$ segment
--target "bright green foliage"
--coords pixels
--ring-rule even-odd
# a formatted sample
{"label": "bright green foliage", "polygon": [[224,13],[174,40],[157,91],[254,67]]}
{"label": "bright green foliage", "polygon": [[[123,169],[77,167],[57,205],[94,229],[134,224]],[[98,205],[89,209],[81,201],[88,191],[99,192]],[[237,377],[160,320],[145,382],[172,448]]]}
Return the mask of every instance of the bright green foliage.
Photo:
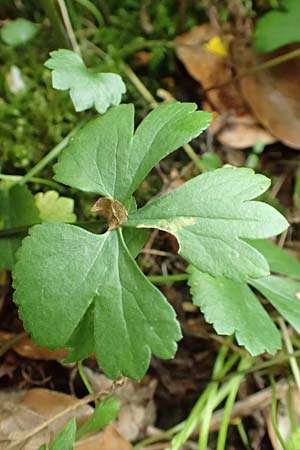
{"label": "bright green foliage", "polygon": [[111,106],[120,105],[122,94],[126,93],[126,88],[122,79],[119,75],[111,73],[94,73],[86,67],[81,57],[71,50],[63,49],[49,53],[51,57],[44,65],[52,70],[52,83],[54,88],[60,90],[70,90],[70,95],[76,111],[84,111],[94,106],[99,113],[104,113]]}
{"label": "bright green foliage", "polygon": [[79,429],[76,434],[76,439],[79,439],[86,434],[99,431],[104,428],[110,423],[116,419],[118,415],[120,404],[118,397],[114,396],[109,396],[96,405],[95,409],[92,415]]}
{"label": "bright green foliage", "polygon": [[[39,345],[55,348],[70,346],[73,338],[81,340],[80,321],[85,321],[85,327],[93,331],[91,345],[99,363],[108,376],[114,378],[121,374],[137,379],[143,376],[148,366],[151,352],[162,358],[171,358],[176,350],[175,342],[181,336],[174,312],[158,289],[151,284],[138,268],[127,249],[120,233],[110,231],[99,236],[70,225],[49,223],[33,227],[30,232],[30,237],[25,238],[20,253],[20,260],[16,265],[14,285],[16,289],[15,302],[20,305],[20,314],[27,330],[30,330],[35,341]],[[73,350],[73,359],[80,359],[82,355]],[[93,313],[86,316],[89,306]],[[45,252],[45,242],[47,242],[47,252]],[[78,350],[82,351],[79,345]]]}
{"label": "bright green foliage", "polygon": [[[273,323],[272,319],[267,314],[254,294],[246,283],[239,283],[223,278],[213,278],[190,266],[188,270],[190,274],[189,281],[194,304],[200,307],[207,321],[213,324],[218,333],[228,335],[235,333],[238,342],[243,345],[253,356],[266,350],[273,354],[280,346],[280,335]],[[249,285],[259,291],[298,332],[300,328],[300,282],[274,275],[261,278],[249,280]],[[266,241],[255,241],[255,245],[266,257],[272,271],[291,276],[299,275],[299,263],[290,255],[270,242]],[[292,273],[287,273],[290,268]]]}
{"label": "bright green foliage", "polygon": [[[223,274],[237,281],[269,274],[268,264],[260,253],[243,240],[270,236],[282,232],[287,226],[285,219],[269,205],[251,200],[265,191],[270,181],[248,169],[221,169],[197,177],[176,190],[137,211],[132,194],[143,179],[159,160],[201,133],[208,125],[210,115],[197,110],[194,104],[174,103],[161,106],[150,113],[133,134],[134,111],[132,105],[121,105],[111,109],[103,116],[93,120],[77,133],[63,153],[55,167],[55,178],[65,184],[109,198],[101,200],[110,228],[103,234],[93,234],[72,225],[52,223],[34,226],[30,231],[30,236],[24,239],[14,273],[15,299],[26,329],[31,332],[36,343],[51,348],[70,348],[68,361],[80,360],[95,352],[99,364],[108,376],[114,378],[122,374],[138,380],[143,376],[149,364],[151,352],[160,358],[171,358],[176,350],[176,342],[181,335],[175,313],[160,291],[151,284],[137,266],[123,238],[123,232],[134,257],[146,238],[140,234],[136,245],[132,245],[134,238],[130,233],[138,233],[145,227],[162,229],[173,233],[179,241],[182,255],[199,268],[215,276]],[[268,349],[273,352],[278,346],[274,338]],[[263,326],[265,316],[263,310],[258,308]],[[253,351],[265,350],[254,342]],[[109,220],[117,210],[118,222]]]}
{"label": "bright green foliage", "polygon": [[237,169],[225,168],[209,172],[194,178],[175,190],[157,199],[131,215],[125,225],[143,227],[159,228],[175,235],[178,240],[180,247],[179,251],[181,255],[200,270],[216,276],[224,276],[239,281],[243,281],[250,277],[256,278],[268,275],[269,267],[262,255],[242,239],[249,238],[263,238],[277,234],[284,230],[288,225],[285,219],[270,206],[261,202],[249,201],[261,194],[269,187],[270,181],[262,175],[255,175],[251,169]]}
{"label": "bright green foliage", "polygon": [[76,422],[75,418],[72,418],[66,425],[60,433],[56,436],[49,449],[50,450],[73,450],[73,445],[75,441],[76,433]]}
{"label": "bright green foliage", "polygon": [[113,108],[104,115],[91,121],[79,131],[54,167],[55,173],[55,179],[65,184],[90,192],[113,198],[126,203],[130,198],[132,194],[154,166],[163,158],[179,147],[197,136],[209,126],[211,114],[201,111],[196,111],[196,105],[191,103],[181,103],[176,102],[163,105],[151,112],[138,127],[134,135],[134,107],[130,104]]}
{"label": "bright green foliage", "polygon": [[253,355],[257,355],[266,351],[273,354],[281,347],[280,335],[272,321],[251,290],[246,283],[241,283],[230,280],[223,277],[215,278],[190,266],[189,270],[190,276],[189,281],[194,304],[199,306],[205,317],[206,321],[212,324],[218,334],[229,335],[235,334],[238,343],[246,347],[249,352]]}
{"label": "bright green foliage", "polygon": [[35,36],[37,32],[37,27],[33,23],[26,19],[22,18],[19,18],[6,24],[2,27],[1,32],[1,37],[4,42],[9,45],[14,47],[20,45],[25,44],[31,40]]}
{"label": "bright green foliage", "polygon": [[[30,225],[40,222],[39,212],[35,204],[34,197],[26,186],[22,186],[16,185],[12,187],[3,182],[0,185],[0,229],[2,230]],[[0,239],[0,271],[5,269],[12,270],[15,262],[15,254],[21,243],[23,236],[18,235]]]}
{"label": "bright green foliage", "polygon": [[73,212],[74,208],[74,200],[70,198],[64,197],[59,196],[58,192],[51,190],[44,193],[40,192],[35,195],[35,199],[36,205],[39,211],[41,220],[43,222],[65,222],[72,223],[76,221],[76,214]]}
{"label": "bright green foliage", "polygon": [[300,4],[299,0],[282,0],[280,10],[273,10],[267,13],[257,21],[254,36],[254,44],[256,49],[261,52],[266,52],[275,50],[278,48],[288,44],[300,42],[300,30],[299,26],[300,20]]}

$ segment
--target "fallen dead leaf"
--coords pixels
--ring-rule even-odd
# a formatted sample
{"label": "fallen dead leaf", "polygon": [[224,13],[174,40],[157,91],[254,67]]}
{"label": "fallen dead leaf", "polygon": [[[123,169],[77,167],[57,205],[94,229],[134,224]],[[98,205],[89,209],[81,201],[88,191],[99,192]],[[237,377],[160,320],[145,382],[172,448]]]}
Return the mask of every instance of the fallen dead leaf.
{"label": "fallen dead leaf", "polygon": [[[50,418],[69,407],[79,400],[75,397],[58,392],[40,388],[36,388],[25,392],[2,392],[0,395],[0,450],[6,450],[9,444],[16,440],[20,439],[23,433],[26,433],[37,426],[42,424],[45,420]],[[38,433],[31,438],[22,446],[22,450],[36,450],[44,443],[49,444],[55,435],[67,422],[70,418],[75,416],[79,426],[93,413],[93,408],[87,405],[84,405],[75,410],[65,414],[64,417],[55,421],[49,426]]]}
{"label": "fallen dead leaf", "polygon": [[130,443],[123,437],[113,425],[108,425],[104,431],[95,435],[91,436],[87,438],[83,438],[82,440],[75,444],[75,449],[82,450],[130,450],[132,447]]}
{"label": "fallen dead leaf", "polygon": [[[300,74],[300,60],[296,58],[268,69],[262,70],[258,72],[243,76],[239,79],[242,94],[255,116],[264,127],[278,139],[290,147],[300,150],[300,86],[299,82]],[[237,71],[240,75],[261,64],[292,49],[290,48],[285,48],[278,51],[262,55],[255,53],[251,47],[241,47],[238,43],[233,46]]]}
{"label": "fallen dead leaf", "polygon": [[[207,44],[220,35],[210,24],[205,24],[200,26],[196,27],[176,38],[175,42],[177,55],[193,78],[200,82],[206,93],[208,103],[206,103],[205,109],[211,111],[215,110],[219,113],[219,117],[213,121],[209,131],[223,144],[236,149],[241,149],[253,146],[257,141],[261,141],[266,144],[273,143],[276,139],[260,125],[245,102],[241,94],[238,83],[234,79],[233,65],[229,53],[226,57],[210,51]],[[221,38],[228,47],[233,37],[228,34]],[[222,85],[221,89],[213,87]]]}
{"label": "fallen dead leaf", "polygon": [[[44,347],[39,347],[34,344],[32,340],[28,337],[24,337],[14,344],[10,347],[18,354],[23,357],[38,360],[55,360],[60,361],[64,359],[67,355],[67,350],[58,350],[52,351]],[[7,343],[12,340],[17,336],[17,334],[0,331],[0,346]]]}

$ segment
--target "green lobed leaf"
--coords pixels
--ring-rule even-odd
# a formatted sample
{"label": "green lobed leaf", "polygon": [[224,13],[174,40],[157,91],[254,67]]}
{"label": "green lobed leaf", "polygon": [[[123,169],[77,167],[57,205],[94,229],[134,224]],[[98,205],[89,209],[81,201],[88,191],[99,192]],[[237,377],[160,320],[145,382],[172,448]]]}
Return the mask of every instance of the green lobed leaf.
{"label": "green lobed leaf", "polygon": [[10,22],[9,22],[2,27],[1,32],[1,37],[4,42],[9,45],[14,47],[20,45],[25,44],[31,40],[36,34],[38,30],[35,24],[28,20],[23,18],[19,18],[15,20]]}
{"label": "green lobed leaf", "polygon": [[[31,228],[29,237],[25,238],[18,255],[19,259],[14,270],[15,301],[18,305],[21,318],[37,344],[51,349],[71,346],[75,343],[79,347],[71,348],[72,356],[78,360],[87,349],[95,351],[98,362],[108,376],[114,379],[121,374],[140,380],[148,368],[151,352],[162,358],[171,358],[176,352],[176,342],[182,336],[173,310],[159,290],[151,284],[138,267],[126,247],[120,231],[107,232],[102,235],[96,235],[74,226],[66,224],[47,223]],[[88,342],[82,351],[80,337],[77,330],[81,329],[93,329],[93,336],[88,332]],[[44,250],[47,241],[47,251]]]}
{"label": "green lobed leaf", "polygon": [[76,421],[74,417],[73,417],[57,435],[51,445],[49,450],[73,450],[73,445],[75,441],[76,433]]}
{"label": "green lobed leaf", "polygon": [[52,70],[52,84],[55,89],[62,90],[70,90],[70,96],[77,112],[86,110],[94,106],[99,113],[104,114],[109,107],[118,105],[121,101],[122,94],[126,93],[126,87],[122,79],[119,75],[112,73],[94,73],[86,67],[81,57],[76,53],[70,50],[65,49],[61,49],[50,53],[51,58],[46,61],[45,66]]}
{"label": "green lobed leaf", "polygon": [[221,277],[215,278],[202,272],[191,266],[187,269],[190,275],[188,283],[191,288],[194,304],[199,306],[207,321],[213,325],[217,333],[223,335],[230,335],[235,334],[238,343],[246,348],[253,357],[266,351],[273,354],[281,347],[280,334],[270,318],[254,294],[246,283],[241,283]]}
{"label": "green lobed leaf", "polygon": [[250,278],[259,278],[269,274],[268,264],[264,257],[253,247],[243,240],[247,239],[264,238],[278,234],[287,228],[288,224],[282,215],[269,205],[264,203],[251,200],[266,191],[270,184],[270,180],[263,176],[255,174],[251,169],[222,168],[196,177],[175,190],[162,196],[130,215],[124,226],[143,228],[157,228],[171,233],[177,238],[180,247],[179,252],[184,258],[203,272],[207,272],[214,276],[224,276],[237,281],[244,281]]}
{"label": "green lobed leaf", "polygon": [[51,190],[44,193],[42,192],[35,194],[35,202],[39,212],[42,222],[66,222],[71,223],[76,222],[76,215],[74,212],[74,200],[71,198],[60,196],[59,197],[59,193],[53,190]]}
{"label": "green lobed leaf", "polygon": [[276,276],[269,276],[255,280],[250,280],[250,285],[251,285],[261,292],[281,315],[299,332],[300,330],[300,283],[292,280]]}
{"label": "green lobed leaf", "polygon": [[[14,185],[16,186],[10,186],[4,183],[0,183],[0,229],[3,230],[11,228],[16,228],[29,225],[40,222],[39,212],[35,205],[34,197],[26,186]],[[0,238],[0,270],[12,270],[15,262],[15,254],[21,243],[23,236],[18,235],[5,238]]]}
{"label": "green lobed leaf", "polygon": [[280,9],[268,12],[259,19],[256,23],[254,35],[254,45],[257,50],[261,52],[267,52],[275,50],[278,48],[288,44],[300,42],[300,31],[299,27],[300,19],[300,4],[299,0],[282,0],[281,3]]}
{"label": "green lobed leaf", "polygon": [[150,112],[147,116],[141,123],[134,134],[128,166],[131,173],[132,180],[126,198],[132,194],[154,166],[163,158],[181,146],[197,136],[210,125],[211,118],[211,114],[204,111],[196,111],[197,105],[193,103],[183,103],[176,102],[164,104]]}
{"label": "green lobed leaf", "polygon": [[292,255],[285,251],[269,240],[252,240],[248,242],[257,249],[267,260],[269,264],[271,272],[279,273],[285,275],[296,278],[300,278],[300,262],[293,257]]}
{"label": "green lobed leaf", "polygon": [[85,191],[97,193],[126,203],[130,201],[131,195],[149,172],[160,160],[182,145],[200,134],[209,124],[211,115],[202,111],[196,111],[196,104],[175,102],[160,106],[150,113],[137,129],[134,135],[134,105],[122,105],[110,109],[106,114],[91,121],[79,131],[61,155],[58,162],[54,167],[55,179],[65,184]]}
{"label": "green lobed leaf", "polygon": [[109,396],[97,404],[93,413],[87,420],[78,430],[76,436],[77,440],[86,434],[99,431],[104,428],[110,423],[116,419],[118,415],[120,406],[119,400],[117,396]]}

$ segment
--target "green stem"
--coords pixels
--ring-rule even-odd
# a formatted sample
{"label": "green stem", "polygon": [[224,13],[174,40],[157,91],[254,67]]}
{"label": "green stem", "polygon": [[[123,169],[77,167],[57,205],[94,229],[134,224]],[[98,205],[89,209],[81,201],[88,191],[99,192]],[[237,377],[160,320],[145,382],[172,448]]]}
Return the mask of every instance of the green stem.
{"label": "green stem", "polygon": [[52,25],[54,31],[54,35],[58,45],[60,47],[70,48],[70,42],[67,35],[59,14],[56,7],[56,2],[53,0],[40,0],[47,17]]}
{"label": "green stem", "polygon": [[277,437],[283,449],[284,450],[289,450],[284,441],[279,429],[277,422],[277,408],[276,391],[275,382],[273,377],[270,377],[271,384],[272,388],[272,393],[271,414],[271,418],[273,427]]}
{"label": "green stem", "polygon": [[183,274],[178,274],[162,276],[148,276],[149,281],[150,281],[155,284],[166,283],[171,283],[180,281],[184,281],[188,279],[188,274]]}
{"label": "green stem", "polygon": [[21,178],[18,184],[23,185],[28,182],[38,173],[42,170],[59,155],[62,151],[67,145],[71,137],[74,136],[81,127],[85,121],[85,120],[77,124],[71,132],[58,144],[43,158],[30,170]]}
{"label": "green stem", "polygon": [[[230,421],[231,414],[232,410],[238,390],[239,390],[240,384],[243,378],[243,374],[238,376],[235,376],[232,380],[232,388],[227,398],[225,406],[221,424],[218,436],[217,445],[216,450],[225,450],[226,446],[227,433]],[[243,359],[239,365],[239,369],[247,368],[251,366],[251,359]]]}
{"label": "green stem", "polygon": [[95,5],[89,0],[75,0],[89,11],[94,17],[97,21],[99,26],[105,26],[104,18],[103,17],[101,13]]}
{"label": "green stem", "polygon": [[[63,186],[58,183],[54,181],[43,178],[36,177],[32,177],[28,182],[41,184],[46,185],[60,191],[63,189]],[[10,181],[13,183],[17,183],[24,177],[21,175],[16,175],[0,174],[0,179]]]}
{"label": "green stem", "polygon": [[[202,410],[207,398],[207,389],[201,395],[194,406],[188,418],[184,421],[158,435],[146,439],[136,444],[132,450],[139,450],[151,444],[168,439],[178,432],[178,435],[174,437],[172,450],[177,449],[186,442],[195,429],[201,415]],[[224,401],[231,391],[234,379],[231,379],[223,384],[214,397],[212,405],[214,410]],[[222,372],[225,368],[229,371],[232,366],[233,361],[232,357],[236,355],[232,355],[229,359],[230,364],[225,363],[223,367]]]}
{"label": "green stem", "polygon": [[79,375],[89,394],[93,394],[94,392],[92,387],[87,378],[83,368],[82,361],[78,361],[77,366]]}

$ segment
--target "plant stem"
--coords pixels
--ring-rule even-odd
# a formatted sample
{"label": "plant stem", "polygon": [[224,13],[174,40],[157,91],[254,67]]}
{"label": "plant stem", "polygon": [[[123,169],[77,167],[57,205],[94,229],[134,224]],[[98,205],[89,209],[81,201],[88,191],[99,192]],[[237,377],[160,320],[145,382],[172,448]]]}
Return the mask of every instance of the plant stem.
{"label": "plant stem", "polygon": [[[290,339],[289,333],[285,323],[281,316],[278,320],[280,327],[282,331],[283,337],[287,351],[291,354],[292,354],[294,350],[293,347],[292,343]],[[300,373],[296,358],[291,356],[289,360],[291,368],[295,381],[299,393],[300,395]]]}
{"label": "plant stem", "polygon": [[283,449],[284,450],[289,450],[285,444],[285,443],[278,427],[277,420],[277,407],[276,392],[274,378],[270,377],[271,384],[272,388],[272,397],[271,410],[271,414],[272,424],[277,437]]}
{"label": "plant stem", "polygon": [[182,273],[184,274],[165,275],[167,276],[161,275],[163,276],[148,276],[149,281],[150,281],[155,284],[166,283],[171,283],[180,281],[184,281],[188,279],[188,274]]}
{"label": "plant stem", "polygon": [[67,35],[59,14],[56,7],[56,3],[52,0],[41,0],[41,3],[48,19],[53,27],[55,37],[59,46],[69,48],[70,46],[70,42]]}
{"label": "plant stem", "polygon": [[[58,183],[54,181],[43,178],[36,177],[32,177],[28,182],[41,184],[46,185],[60,191],[63,187]],[[21,175],[16,175],[0,174],[0,179],[10,181],[13,183],[17,183],[24,177]]]}
{"label": "plant stem", "polygon": [[74,51],[80,55],[81,55],[80,47],[79,46],[76,39],[75,35],[70,18],[68,12],[66,5],[64,0],[57,0],[57,2],[60,8],[62,16],[65,26],[67,32]]}
{"label": "plant stem", "polygon": [[89,394],[93,394],[94,392],[93,388],[92,387],[87,378],[83,368],[82,361],[78,361],[77,366],[79,375]]}
{"label": "plant stem", "polygon": [[43,158],[30,170],[21,178],[18,184],[23,185],[28,182],[38,173],[42,170],[52,161],[57,157],[68,144],[70,138],[76,134],[76,133],[81,127],[85,121],[85,120],[78,123],[70,133],[58,144]]}
{"label": "plant stem", "polygon": [[104,18],[98,8],[89,0],[76,0],[77,2],[90,11],[90,13],[94,16],[97,21],[99,26],[105,26]]}
{"label": "plant stem", "polygon": [[[225,406],[221,424],[218,436],[217,445],[216,450],[225,450],[226,446],[227,433],[230,421],[231,414],[232,410],[238,390],[239,390],[240,384],[243,378],[243,375],[237,375],[232,380],[232,388],[227,398]],[[251,366],[251,359],[242,359],[239,365],[239,369],[243,369],[247,368]]]}

